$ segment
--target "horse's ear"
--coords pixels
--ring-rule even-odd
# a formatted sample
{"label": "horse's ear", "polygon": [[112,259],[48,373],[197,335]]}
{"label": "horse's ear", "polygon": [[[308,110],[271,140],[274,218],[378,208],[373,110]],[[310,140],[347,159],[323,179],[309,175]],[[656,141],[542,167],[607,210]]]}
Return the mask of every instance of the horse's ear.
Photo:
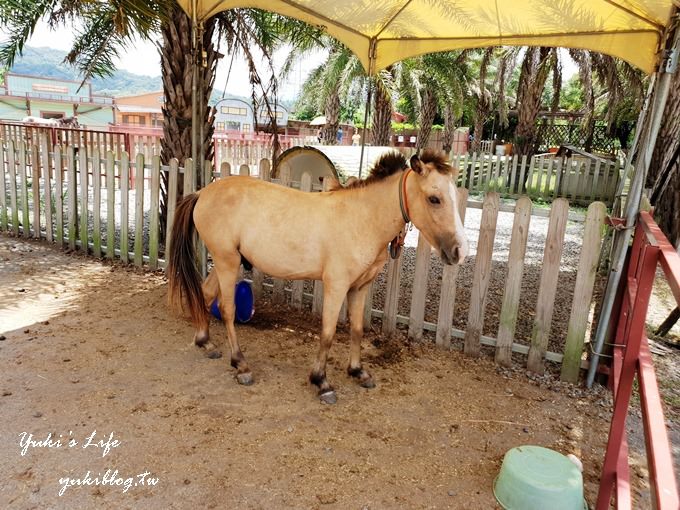
{"label": "horse's ear", "polygon": [[410,160],[410,166],[413,171],[424,176],[427,172],[426,166],[424,165],[417,155],[413,155]]}
{"label": "horse's ear", "polygon": [[452,174],[452,179],[454,182],[457,181],[457,180],[459,176],[459,171],[460,171],[459,167],[455,166],[452,165],[452,169],[451,176]]}

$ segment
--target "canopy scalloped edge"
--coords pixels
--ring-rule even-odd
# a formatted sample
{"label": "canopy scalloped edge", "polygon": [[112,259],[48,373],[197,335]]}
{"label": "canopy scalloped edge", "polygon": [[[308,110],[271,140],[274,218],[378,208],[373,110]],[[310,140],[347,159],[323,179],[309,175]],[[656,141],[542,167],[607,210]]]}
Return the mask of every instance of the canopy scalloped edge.
{"label": "canopy scalloped edge", "polygon": [[[500,45],[519,46],[554,46],[587,49],[618,57],[648,73],[654,72],[658,63],[659,51],[664,28],[670,24],[673,7],[679,0],[573,0],[575,12],[586,12],[591,9],[602,17],[591,21],[585,15],[575,20],[566,14],[557,24],[552,17],[541,25],[541,0],[505,0],[501,3],[490,0],[459,0],[455,2],[439,2],[439,8],[431,7],[432,13],[423,11],[418,0],[347,0],[340,5],[336,1],[284,0],[177,0],[182,8],[191,16],[193,2],[197,7],[196,17],[200,21],[230,8],[260,8],[305,21],[324,30],[344,44],[357,55],[365,69],[372,74],[400,60],[417,55],[439,51]],[[440,17],[443,9],[446,13],[467,8],[469,13],[480,13],[481,19],[487,20],[486,24],[465,26],[465,19],[452,15],[451,20]],[[427,19],[432,14],[432,26],[410,25],[412,19],[420,18]],[[556,0],[544,0],[546,16],[555,8]],[[331,3],[337,12],[331,16]]]}

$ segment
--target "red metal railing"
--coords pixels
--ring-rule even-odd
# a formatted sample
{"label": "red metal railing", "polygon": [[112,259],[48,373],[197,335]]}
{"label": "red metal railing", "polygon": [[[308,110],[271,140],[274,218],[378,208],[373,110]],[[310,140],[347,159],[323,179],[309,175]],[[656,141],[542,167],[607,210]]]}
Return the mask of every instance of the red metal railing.
{"label": "red metal railing", "polygon": [[660,263],[675,298],[680,306],[680,258],[649,213],[643,212],[639,218],[629,259],[628,272],[618,317],[610,382],[614,395],[614,408],[596,508],[602,510],[609,509],[613,490],[617,509],[632,509],[628,457],[628,448],[625,424],[635,377],[638,381],[650,482],[653,500],[657,510],[678,510],[680,502],[670,446],[658,387],[645,330],[646,316],[657,267]]}

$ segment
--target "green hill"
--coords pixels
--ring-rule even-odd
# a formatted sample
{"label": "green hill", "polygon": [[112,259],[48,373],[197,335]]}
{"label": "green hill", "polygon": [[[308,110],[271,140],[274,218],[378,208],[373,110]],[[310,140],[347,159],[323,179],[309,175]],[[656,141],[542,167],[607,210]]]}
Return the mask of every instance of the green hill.
{"label": "green hill", "polygon": [[[58,79],[77,80],[81,79],[77,70],[63,62],[66,52],[44,47],[39,48],[27,46],[24,50],[23,55],[19,57],[12,68],[11,72]],[[134,74],[123,70],[118,70],[113,76],[102,78],[95,78],[91,79],[93,92],[100,94],[115,96],[133,95],[162,89],[161,76],[146,76]]]}
{"label": "green hill", "polygon": [[[10,71],[15,73],[36,76],[70,80],[81,80],[82,78],[74,67],[63,62],[67,52],[45,47],[36,47],[26,46],[22,56],[17,59]],[[111,76],[102,78],[96,77],[91,80],[93,92],[97,94],[109,95],[115,97],[133,95],[162,90],[162,82],[160,74],[156,76],[139,75],[123,70],[118,70]],[[211,98],[210,104],[215,104],[222,96],[222,90],[214,89]],[[226,97],[234,97],[250,102],[251,98],[226,94]],[[292,105],[292,101],[281,101],[289,109]]]}

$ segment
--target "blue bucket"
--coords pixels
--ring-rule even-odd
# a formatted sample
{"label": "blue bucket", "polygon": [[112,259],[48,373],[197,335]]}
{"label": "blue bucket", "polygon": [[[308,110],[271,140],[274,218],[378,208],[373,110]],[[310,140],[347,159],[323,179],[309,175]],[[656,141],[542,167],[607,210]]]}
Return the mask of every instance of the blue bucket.
{"label": "blue bucket", "polygon": [[[235,318],[237,322],[242,323],[248,322],[254,314],[254,298],[251,286],[247,281],[243,280],[236,285],[235,292]],[[211,305],[210,310],[213,316],[220,320],[222,320],[221,314],[219,308],[219,300],[216,298]]]}

